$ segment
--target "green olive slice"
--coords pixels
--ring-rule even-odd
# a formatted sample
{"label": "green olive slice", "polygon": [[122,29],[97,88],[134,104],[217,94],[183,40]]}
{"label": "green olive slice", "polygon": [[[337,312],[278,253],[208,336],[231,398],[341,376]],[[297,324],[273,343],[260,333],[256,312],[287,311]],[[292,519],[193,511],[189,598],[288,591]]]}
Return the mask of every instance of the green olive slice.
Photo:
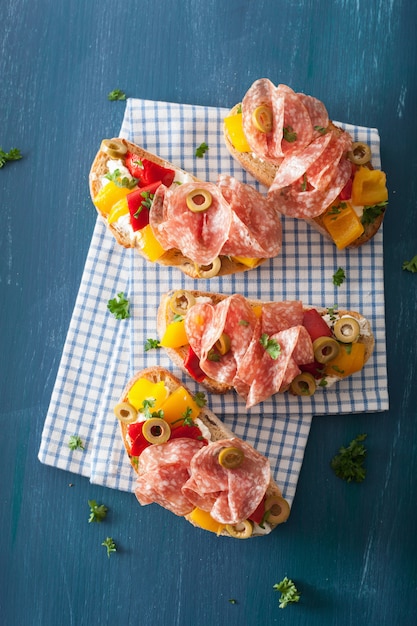
{"label": "green olive slice", "polygon": [[196,303],[196,300],[192,293],[186,290],[176,290],[170,298],[169,303],[170,308],[174,314],[179,315],[185,315],[190,308]]}
{"label": "green olive slice", "polygon": [[328,362],[336,357],[339,353],[339,345],[335,338],[324,336],[316,339],[313,343],[313,348],[315,360],[323,364]]}
{"label": "green olive slice", "polygon": [[273,127],[273,119],[272,112],[271,108],[265,105],[261,105],[254,110],[252,114],[252,120],[254,125],[260,132],[265,133],[271,132]]}
{"label": "green olive slice", "polygon": [[351,343],[355,342],[359,338],[360,332],[360,326],[357,320],[351,317],[342,317],[335,322],[333,329],[334,334],[337,340],[343,343]]}
{"label": "green olive slice", "polygon": [[289,516],[290,512],[290,507],[287,501],[283,498],[279,496],[268,496],[265,502],[265,520],[273,525],[277,525],[286,521]]}
{"label": "green olive slice", "polygon": [[216,350],[220,353],[219,354],[223,356],[229,352],[231,346],[231,342],[230,337],[226,333],[222,333],[221,337],[216,341],[215,346]]}
{"label": "green olive slice", "polygon": [[218,458],[219,464],[223,467],[227,469],[235,469],[241,466],[244,459],[244,455],[243,451],[239,448],[230,446],[231,447],[222,448],[219,453]]}
{"label": "green olive slice", "polygon": [[316,382],[314,377],[311,373],[307,372],[302,372],[301,374],[297,375],[291,383],[290,386],[291,391],[296,395],[301,396],[311,396],[315,393],[316,389]]}
{"label": "green olive slice", "polygon": [[353,142],[352,145],[351,151],[348,152],[348,159],[352,162],[357,165],[363,165],[367,163],[371,160],[372,155],[370,147],[368,144],[361,142]]}
{"label": "green olive slice", "polygon": [[232,525],[228,524],[226,525],[226,529],[232,537],[240,539],[244,539],[248,538],[252,535],[253,529],[252,523],[248,520],[244,520],[243,522],[236,524]]}
{"label": "green olive slice", "polygon": [[120,158],[124,156],[127,152],[127,148],[125,144],[121,140],[115,139],[110,140],[105,138],[101,143],[101,151],[105,152],[108,156],[114,159]]}
{"label": "green olive slice", "polygon": [[142,430],[143,435],[147,441],[153,444],[161,444],[166,442],[170,438],[171,430],[170,426],[166,421],[161,418],[149,418],[144,422]]}
{"label": "green olive slice", "polygon": [[114,412],[116,417],[122,422],[128,424],[135,422],[137,418],[137,411],[130,403],[126,402],[121,402],[114,407]]}
{"label": "green olive slice", "polygon": [[204,189],[199,188],[191,191],[186,197],[186,203],[189,210],[195,213],[202,212],[206,210],[211,206],[212,202],[212,195],[208,191]]}
{"label": "green olive slice", "polygon": [[219,257],[216,257],[211,264],[207,265],[200,265],[195,262],[195,269],[199,278],[211,278],[218,275],[221,268],[221,261]]}

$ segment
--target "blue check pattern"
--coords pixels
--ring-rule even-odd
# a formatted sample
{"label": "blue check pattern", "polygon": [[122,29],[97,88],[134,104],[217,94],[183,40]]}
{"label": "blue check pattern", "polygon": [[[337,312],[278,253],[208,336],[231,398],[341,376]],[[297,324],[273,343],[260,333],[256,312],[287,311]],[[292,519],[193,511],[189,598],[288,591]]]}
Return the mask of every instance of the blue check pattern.
{"label": "blue check pattern", "polygon": [[[161,294],[172,288],[198,289],[228,294],[240,293],[250,298],[269,300],[299,299],[307,304],[345,308],[360,311],[371,321],[376,341],[374,354],[363,371],[328,389],[319,390],[312,398],[300,398],[281,393],[247,412],[244,401],[234,393],[208,397],[208,406],[232,429],[269,458],[274,476],[289,502],[293,501],[313,415],[336,415],[340,413],[380,412],[388,409],[384,305],[383,256],[383,228],[370,243],[356,250],[339,251],[302,221],[283,217],[283,249],[279,256],[254,270],[228,277],[219,277],[206,281],[194,281],[177,270],[145,262],[136,252],[119,247],[100,219],[96,223],[42,435],[39,458],[43,463],[89,477],[93,483],[128,491],[133,491],[135,478],[122,444],[113,410],[127,381],[138,370],[155,364],[167,367],[195,392],[199,387],[175,368],[163,350],[144,351],[145,339],[156,338],[156,313]],[[223,143],[222,120],[227,114],[227,109],[133,99],[128,99],[120,135],[205,180],[215,182],[220,172],[225,172],[264,191],[230,156]],[[371,144],[374,166],[380,167],[378,129],[339,124],[351,132],[354,138]],[[107,310],[107,301],[123,291],[130,300],[131,318],[117,321]],[[75,434],[83,440],[86,449],[71,451],[68,446],[69,437]],[[346,279],[340,287],[333,286],[332,276],[339,266],[345,270]],[[204,141],[209,149],[202,158],[196,158],[195,150]]]}

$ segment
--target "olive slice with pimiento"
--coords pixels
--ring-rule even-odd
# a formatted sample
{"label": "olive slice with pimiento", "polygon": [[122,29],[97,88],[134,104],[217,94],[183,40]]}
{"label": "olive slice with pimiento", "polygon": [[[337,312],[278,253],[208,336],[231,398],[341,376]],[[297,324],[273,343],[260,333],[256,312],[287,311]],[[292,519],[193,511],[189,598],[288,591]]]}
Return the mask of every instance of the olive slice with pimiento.
{"label": "olive slice with pimiento", "polygon": [[352,343],[356,342],[359,337],[360,333],[360,326],[357,320],[351,317],[342,317],[335,322],[333,329],[334,334],[337,339],[338,340],[343,343]]}
{"label": "olive slice with pimiento", "polygon": [[195,269],[199,278],[211,278],[218,275],[221,268],[221,261],[219,257],[216,257],[211,264],[205,265],[200,265],[195,262]]}
{"label": "olive slice with pimiento", "polygon": [[114,412],[116,417],[122,422],[127,424],[135,422],[137,418],[137,411],[130,403],[126,402],[121,402],[114,408]]}
{"label": "olive slice with pimiento", "polygon": [[239,448],[230,446],[231,447],[222,448],[219,453],[218,460],[221,466],[227,469],[235,469],[241,466],[244,459],[244,455],[243,451]]}
{"label": "olive slice with pimiento", "polygon": [[283,498],[279,496],[268,496],[265,502],[265,521],[266,521],[274,525],[277,525],[286,521],[289,516],[290,512],[290,507],[287,501]]}
{"label": "olive slice with pimiento", "polygon": [[146,440],[152,444],[161,444],[167,442],[170,437],[171,429],[169,425],[166,421],[161,418],[148,418],[144,423],[142,429],[142,433]]}
{"label": "olive slice with pimiento", "polygon": [[215,344],[215,347],[219,354],[223,356],[229,352],[231,345],[231,343],[229,335],[225,333],[222,333],[222,334]]}
{"label": "olive slice with pimiento", "polygon": [[185,315],[190,308],[195,304],[196,300],[194,296],[189,291],[183,290],[176,290],[170,298],[169,303],[170,308],[174,314],[179,315]]}
{"label": "olive slice with pimiento", "polygon": [[273,127],[273,121],[272,112],[271,108],[265,105],[261,105],[254,110],[252,114],[252,120],[255,126],[260,132],[265,133],[271,132]]}
{"label": "olive slice with pimiento", "polygon": [[123,157],[127,152],[127,148],[124,143],[120,140],[116,139],[108,140],[110,139],[104,139],[101,143],[101,150],[107,154],[110,158],[117,159]]}
{"label": "olive slice with pimiento", "polygon": [[186,197],[186,203],[189,210],[195,213],[202,212],[206,210],[211,206],[212,202],[212,195],[208,191],[204,189],[199,188],[191,191]]}
{"label": "olive slice with pimiento", "polygon": [[241,539],[245,539],[251,536],[253,531],[253,527],[252,523],[248,520],[244,520],[243,522],[236,524],[232,525],[228,524],[226,525],[226,529],[231,536],[235,538]]}
{"label": "olive slice with pimiento", "polygon": [[301,374],[297,375],[290,385],[290,389],[295,395],[302,396],[311,396],[315,393],[316,389],[316,382],[314,377],[311,373],[307,372],[302,372]]}
{"label": "olive slice with pimiento", "polygon": [[339,353],[339,345],[335,338],[324,336],[316,339],[313,343],[313,348],[315,360],[323,364],[328,362],[336,357]]}
{"label": "olive slice with pimiento", "polygon": [[370,147],[368,144],[361,142],[353,142],[352,145],[351,151],[348,152],[348,159],[352,162],[357,165],[363,165],[367,163],[371,160],[372,155]]}

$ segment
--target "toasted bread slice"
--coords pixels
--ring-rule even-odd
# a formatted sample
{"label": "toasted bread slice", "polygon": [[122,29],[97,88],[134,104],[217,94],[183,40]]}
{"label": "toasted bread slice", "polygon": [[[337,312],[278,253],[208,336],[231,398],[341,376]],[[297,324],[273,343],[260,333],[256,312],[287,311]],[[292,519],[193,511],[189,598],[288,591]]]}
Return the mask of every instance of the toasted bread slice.
{"label": "toasted bread slice", "polygon": [[[195,279],[211,277],[211,267],[203,268],[196,265],[193,260],[183,255],[180,250],[174,248],[167,251],[157,259],[157,263],[168,266],[176,267],[185,274]],[[135,248],[140,255],[148,261],[149,259],[142,249],[140,236],[135,236],[130,226],[121,220],[112,223],[108,223],[108,215],[96,207],[97,211],[119,244],[126,248]],[[199,182],[199,180],[182,169],[163,159],[124,139],[114,138],[110,142],[121,142],[129,151],[137,155],[141,160],[146,159],[166,168],[176,171],[176,179]],[[89,179],[90,194],[93,202],[103,185],[102,179],[108,172],[109,155],[101,148],[96,155],[90,170]],[[267,260],[261,257],[249,265],[238,261],[229,256],[220,255],[221,267],[213,276],[228,275],[245,271],[257,267]]]}
{"label": "toasted bread slice", "polygon": [[[357,341],[365,345],[364,360],[364,365],[372,355],[375,341],[369,320],[358,312],[339,309],[329,316],[329,310],[321,307],[305,306],[305,310],[313,308],[317,310],[327,323],[331,327],[337,319],[347,316],[354,318],[358,321],[360,328],[360,335]],[[175,291],[170,291],[161,297],[157,318],[157,330],[160,340],[164,335],[166,328],[174,319],[174,314],[170,306],[170,300]],[[185,345],[178,348],[164,348],[169,357],[176,366],[188,375],[190,374],[183,363],[190,346]],[[232,386],[206,376],[200,383],[212,393],[223,394],[233,390]],[[194,298],[207,299],[214,305],[228,297],[222,294],[190,290],[190,292]],[[317,377],[317,389],[324,385],[328,387],[344,379],[336,371],[330,376]],[[258,300],[247,300],[254,309],[269,303]],[[288,391],[287,387],[281,391]]]}
{"label": "toasted bread slice", "polygon": [[[223,129],[224,140],[227,148],[232,156],[243,168],[247,172],[263,185],[269,189],[272,184],[280,165],[274,163],[260,158],[252,152],[241,152],[236,149],[230,138],[226,124],[224,124]],[[382,208],[381,213],[369,223],[364,224],[364,232],[356,239],[345,248],[356,248],[368,242],[378,231],[383,221],[386,209]],[[308,224],[326,238],[334,243],[332,238],[325,226],[323,217],[327,209],[321,214],[310,219],[304,219]],[[347,132],[330,122],[328,128],[340,132]],[[241,104],[239,103],[232,108],[229,115],[235,115],[239,110]],[[372,163],[366,165],[372,169]]]}
{"label": "toasted bread slice", "polygon": [[[274,505],[274,512],[278,517],[273,517],[266,515],[262,526],[252,520],[249,524],[245,519],[245,530],[241,529],[240,524],[231,527],[220,523],[216,529],[216,523],[210,520],[209,527],[198,522],[201,518],[204,523],[204,518],[194,516],[192,513],[183,516],[194,526],[215,532],[219,535],[241,538],[245,538],[265,535],[272,531],[275,527],[286,520],[290,512],[290,507],[283,497],[280,489],[271,475],[269,483],[266,488],[263,500],[264,503],[273,499]],[[238,439],[230,429],[209,409],[203,406],[194,423],[198,425],[209,439],[209,446],[215,442],[233,440],[235,446]],[[163,382],[170,395],[183,384],[180,380],[167,370],[161,367],[151,367],[138,372],[127,384],[120,397],[120,403],[128,402],[128,395],[129,391],[139,379],[146,379],[153,383]],[[132,448],[132,443],[129,436],[129,424],[119,420],[121,434],[126,451],[135,472],[141,476],[141,457],[134,457],[131,452]]]}

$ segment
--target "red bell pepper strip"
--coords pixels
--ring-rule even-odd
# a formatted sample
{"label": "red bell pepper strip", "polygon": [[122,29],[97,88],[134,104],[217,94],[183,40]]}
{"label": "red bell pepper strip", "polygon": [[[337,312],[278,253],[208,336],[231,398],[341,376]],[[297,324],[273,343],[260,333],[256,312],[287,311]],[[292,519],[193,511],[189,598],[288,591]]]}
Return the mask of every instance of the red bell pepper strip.
{"label": "red bell pepper strip", "polygon": [[176,428],[171,431],[170,439],[183,438],[188,438],[198,440],[202,440],[206,445],[208,442],[203,436],[201,431],[199,427],[195,425],[184,425]]}
{"label": "red bell pepper strip", "polygon": [[332,332],[328,325],[316,309],[309,309],[304,312],[303,324],[309,333],[313,343],[317,338],[324,336],[333,337]]}
{"label": "red bell pepper strip", "polygon": [[129,436],[132,441],[132,444],[130,452],[131,456],[138,456],[142,453],[145,448],[151,445],[145,438],[142,433],[143,422],[137,422],[128,425],[128,432]]}
{"label": "red bell pepper strip", "polygon": [[156,190],[162,182],[159,180],[145,187],[141,187],[128,194],[126,198],[130,214],[130,221],[134,231],[140,230],[149,224],[149,204],[148,200],[152,200]]}
{"label": "red bell pepper strip", "polygon": [[306,372],[311,374],[316,378],[322,378],[324,375],[324,366],[315,360],[311,363],[300,365],[298,366],[299,368],[302,372]]}
{"label": "red bell pepper strip", "polygon": [[260,525],[262,521],[265,513],[265,499],[264,497],[258,506],[252,514],[248,516],[250,520]]}
{"label": "red bell pepper strip", "polygon": [[188,352],[184,360],[184,366],[192,378],[198,382],[202,382],[206,378],[206,374],[204,372],[200,367],[199,362],[199,358],[190,346],[189,347]]}
{"label": "red bell pepper strip", "polygon": [[175,177],[175,171],[171,169],[161,166],[147,159],[140,159],[140,157],[134,153],[128,151],[125,158],[125,164],[131,175],[139,180],[139,186],[143,187],[148,185],[157,181],[161,181],[168,187],[171,185]]}

